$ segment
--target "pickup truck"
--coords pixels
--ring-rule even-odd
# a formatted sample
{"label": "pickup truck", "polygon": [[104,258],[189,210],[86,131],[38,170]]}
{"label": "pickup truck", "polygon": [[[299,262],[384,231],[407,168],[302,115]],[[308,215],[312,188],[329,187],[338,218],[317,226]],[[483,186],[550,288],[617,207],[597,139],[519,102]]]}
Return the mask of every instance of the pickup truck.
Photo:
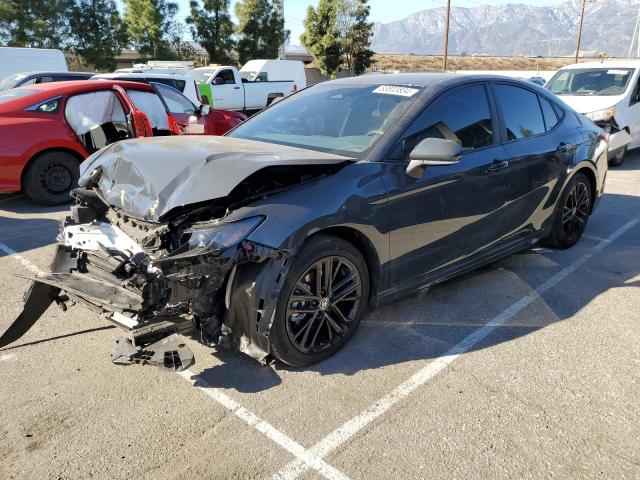
{"label": "pickup truck", "polygon": [[217,67],[204,67],[191,70],[188,74],[197,81],[203,103],[209,103],[213,108],[243,111],[257,111],[265,108],[278,97],[285,97],[298,90],[298,86],[294,80],[280,81],[249,81],[242,78],[239,71],[234,66],[219,66]]}

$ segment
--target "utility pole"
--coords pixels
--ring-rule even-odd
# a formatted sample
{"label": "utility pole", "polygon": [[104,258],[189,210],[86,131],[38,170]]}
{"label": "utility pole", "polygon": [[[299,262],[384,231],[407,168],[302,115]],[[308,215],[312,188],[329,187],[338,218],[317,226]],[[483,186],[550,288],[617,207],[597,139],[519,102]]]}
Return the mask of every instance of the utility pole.
{"label": "utility pole", "polygon": [[[276,0],[275,3],[276,8],[281,18],[282,18],[283,24],[285,23],[284,8],[284,0]],[[283,39],[282,43],[279,49],[279,54],[278,56],[280,60],[286,60],[286,52],[285,54],[286,44],[285,39]]]}
{"label": "utility pole", "polygon": [[443,68],[444,72],[447,70],[448,50],[449,30],[450,18],[450,14],[451,0],[447,0],[446,22],[445,26],[444,45]]}
{"label": "utility pole", "polygon": [[575,56],[575,63],[577,64],[578,62],[581,43],[582,32],[583,28],[584,15],[585,11],[586,0],[582,0],[582,4],[580,20],[578,36],[577,40],[577,44]]}
{"label": "utility pole", "polygon": [[[634,41],[636,36],[637,32],[639,36],[638,43],[638,50],[640,50],[640,33],[638,29],[639,29],[640,23],[640,8],[639,8],[636,22],[632,37],[630,44],[628,55],[628,58],[630,58],[632,53]],[[637,55],[640,57],[640,54]]]}

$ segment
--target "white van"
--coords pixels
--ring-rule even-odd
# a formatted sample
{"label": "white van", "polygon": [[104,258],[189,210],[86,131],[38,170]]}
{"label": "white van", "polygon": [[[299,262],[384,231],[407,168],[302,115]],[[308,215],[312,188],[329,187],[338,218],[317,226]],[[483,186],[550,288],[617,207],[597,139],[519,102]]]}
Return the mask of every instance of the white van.
{"label": "white van", "polygon": [[12,74],[24,72],[49,71],[56,72],[67,72],[68,68],[64,54],[61,50],[31,48],[5,47],[0,47],[0,80]]}
{"label": "white van", "polygon": [[306,76],[303,62],[291,60],[269,60],[259,59],[248,61],[240,70],[240,74],[242,78],[250,82],[267,81],[294,81],[298,91],[299,90],[307,87]]}
{"label": "white van", "polygon": [[640,60],[616,60],[600,62],[581,63],[563,67],[546,83],[545,87],[558,96],[573,109],[583,114],[610,134],[609,147],[609,161],[612,166],[622,165],[627,150],[640,146]]}

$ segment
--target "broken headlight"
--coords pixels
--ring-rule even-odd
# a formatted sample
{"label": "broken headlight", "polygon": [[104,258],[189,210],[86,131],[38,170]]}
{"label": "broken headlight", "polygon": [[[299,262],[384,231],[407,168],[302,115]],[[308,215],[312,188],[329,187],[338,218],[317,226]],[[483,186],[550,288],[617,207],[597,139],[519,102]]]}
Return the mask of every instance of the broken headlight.
{"label": "broken headlight", "polygon": [[601,122],[608,121],[612,119],[615,113],[615,107],[611,107],[606,109],[585,113],[585,116],[594,122]]}
{"label": "broken headlight", "polygon": [[234,222],[226,223],[222,223],[193,228],[186,232],[190,235],[188,242],[190,249],[213,250],[222,250],[238,244],[242,241],[262,223],[265,217],[259,216],[249,218]]}

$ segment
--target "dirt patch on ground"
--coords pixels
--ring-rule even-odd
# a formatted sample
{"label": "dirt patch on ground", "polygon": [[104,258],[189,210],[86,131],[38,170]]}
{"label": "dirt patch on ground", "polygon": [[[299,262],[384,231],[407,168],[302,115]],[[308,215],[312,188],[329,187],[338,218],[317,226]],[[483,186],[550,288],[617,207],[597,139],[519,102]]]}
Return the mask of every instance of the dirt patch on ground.
{"label": "dirt patch on ground", "polygon": [[[539,58],[517,57],[448,57],[448,69],[453,70],[534,70],[548,71],[556,70],[563,66],[573,63],[573,58]],[[395,55],[374,55],[375,68],[381,70],[389,70],[410,71],[414,72],[442,70],[443,56]]]}

